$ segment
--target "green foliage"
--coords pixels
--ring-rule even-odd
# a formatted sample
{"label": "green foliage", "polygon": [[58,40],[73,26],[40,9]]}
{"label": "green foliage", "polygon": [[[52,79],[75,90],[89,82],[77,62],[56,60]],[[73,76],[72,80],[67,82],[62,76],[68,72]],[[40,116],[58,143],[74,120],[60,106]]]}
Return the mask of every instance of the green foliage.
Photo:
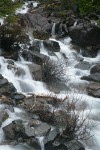
{"label": "green foliage", "polygon": [[100,10],[100,1],[98,0],[94,0],[92,3],[92,0],[80,0],[78,4],[79,4],[80,13],[83,14],[85,14],[86,16],[86,14]]}
{"label": "green foliage", "polygon": [[97,22],[97,23],[100,29],[100,18]]}
{"label": "green foliage", "polygon": [[10,15],[4,20],[9,24],[17,23],[17,22],[19,19],[20,18],[16,15]]}
{"label": "green foliage", "polygon": [[16,9],[17,8],[21,7],[22,5],[22,3],[18,2],[14,2],[11,0],[0,0],[0,16],[4,16],[12,14]]}
{"label": "green foliage", "polygon": [[[73,6],[77,5],[79,8],[81,14],[86,15],[92,12],[96,12],[96,11],[100,10],[100,0],[38,0],[41,2],[46,5],[47,9],[51,10],[50,9],[50,7],[52,12],[52,10],[56,11],[60,11],[71,10]],[[57,5],[58,3],[58,7]]]}

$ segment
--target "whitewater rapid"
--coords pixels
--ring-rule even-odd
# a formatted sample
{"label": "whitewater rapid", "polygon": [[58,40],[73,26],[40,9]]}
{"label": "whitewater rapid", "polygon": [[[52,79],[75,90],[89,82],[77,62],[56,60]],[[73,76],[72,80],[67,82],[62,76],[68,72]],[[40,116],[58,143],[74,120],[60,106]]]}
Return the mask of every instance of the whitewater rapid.
{"label": "whitewater rapid", "polygon": [[[61,54],[64,53],[65,55],[68,59],[68,64],[65,69],[66,78],[67,76],[69,79],[67,83],[70,89],[70,91],[66,91],[66,90],[60,92],[57,96],[62,97],[68,95],[68,96],[70,100],[74,98],[74,99],[78,99],[80,104],[80,106],[82,102],[86,103],[86,108],[84,112],[84,115],[88,116],[87,115],[89,112],[88,120],[89,120],[93,123],[95,123],[95,126],[91,132],[91,133],[93,136],[90,140],[89,138],[89,142],[85,143],[87,148],[87,150],[98,150],[100,147],[100,141],[99,143],[100,135],[100,117],[98,117],[100,113],[100,100],[99,98],[95,98],[91,96],[87,95],[86,91],[85,89],[88,84],[88,81],[81,80],[80,78],[84,75],[89,75],[89,70],[82,70],[75,68],[75,65],[79,62],[76,60],[75,53],[80,56],[84,58],[84,60],[92,64],[95,63],[99,63],[100,59],[100,53],[98,53],[97,57],[93,58],[88,58],[81,56],[81,54],[77,52],[73,49],[71,47],[71,39],[69,38],[67,38],[62,41],[58,41],[61,49],[60,52],[56,52],[57,57],[51,56],[49,57],[52,59],[54,59],[58,57],[58,60],[62,59],[64,62],[64,59]],[[17,68],[23,69],[25,73],[24,75],[16,76],[16,69],[8,69],[8,63],[6,59],[2,57],[0,57],[0,63],[1,65],[0,72],[4,77],[8,79],[8,81],[13,83],[18,92],[24,93],[25,94],[29,93],[42,94],[50,94],[50,93],[54,94],[53,92],[49,91],[44,83],[40,81],[36,81],[32,79],[32,76],[27,65],[27,63],[31,63],[32,62],[27,62],[23,59],[20,60],[22,61],[14,62],[14,64],[16,67]],[[18,116],[16,116],[16,110],[15,113],[13,113],[9,112],[11,120],[10,118],[10,122],[11,121],[16,118],[17,120],[18,118]],[[46,54],[46,50],[43,45],[43,42],[41,45],[41,53]],[[11,150],[13,149],[13,147],[5,146],[4,146],[6,149]],[[2,146],[0,146],[0,150],[4,147]],[[2,134],[1,134],[3,137],[3,134],[1,130],[0,130]],[[56,40],[51,38],[50,40]],[[78,75],[77,72],[80,72]],[[14,149],[18,149],[16,148],[18,147],[14,148]],[[81,109],[80,112],[81,114]],[[5,122],[4,125],[6,124]]]}

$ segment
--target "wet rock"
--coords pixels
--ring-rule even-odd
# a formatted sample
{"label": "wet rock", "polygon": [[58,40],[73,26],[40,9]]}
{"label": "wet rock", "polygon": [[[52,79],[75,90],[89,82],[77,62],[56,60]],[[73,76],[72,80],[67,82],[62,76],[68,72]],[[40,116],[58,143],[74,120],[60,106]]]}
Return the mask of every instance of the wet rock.
{"label": "wet rock", "polygon": [[27,136],[24,131],[25,130],[23,125],[22,120],[16,120],[14,121],[13,122],[9,124],[4,127],[3,126],[3,131],[7,140],[16,140],[20,138],[21,136],[23,139],[27,137]]}
{"label": "wet rock", "polygon": [[62,145],[55,147],[54,147],[52,143],[48,142],[50,143],[48,143],[45,145],[45,149],[49,150],[53,149],[51,150],[68,150],[66,146],[62,144]]}
{"label": "wet rock", "polygon": [[72,16],[68,18],[67,25],[69,27],[73,26],[76,21],[76,20],[74,16]]}
{"label": "wet rock", "polygon": [[76,68],[83,70],[89,70],[91,66],[88,62],[84,61],[81,62],[75,65],[75,69]]}
{"label": "wet rock", "polygon": [[42,65],[44,65],[42,64],[50,59],[49,56],[47,56],[43,54],[41,54],[35,51],[34,52],[30,50],[28,51],[23,50],[25,51],[22,52],[22,56],[26,59],[24,60],[28,60],[26,61],[30,60],[31,57],[31,61],[35,63],[35,64]]}
{"label": "wet rock", "polygon": [[100,82],[100,73],[96,73],[92,74],[88,76],[84,76],[80,79],[85,80],[91,81]]}
{"label": "wet rock", "polygon": [[57,39],[66,37],[67,35],[68,37],[68,31],[66,23],[66,21],[64,20],[61,22],[56,23],[55,28],[55,34]]}
{"label": "wet rock", "polygon": [[28,124],[26,127],[25,125],[25,134],[29,137],[34,137],[35,135],[35,129],[34,128],[29,126]]}
{"label": "wet rock", "polygon": [[63,144],[66,145],[68,150],[71,150],[69,149],[74,150],[85,150],[84,145],[83,147],[83,143],[82,145],[79,141],[74,140],[70,140],[72,141],[66,142]]}
{"label": "wet rock", "polygon": [[33,45],[29,47],[29,50],[36,51],[40,53],[40,41],[36,40],[34,40],[32,44]]}
{"label": "wet rock", "polygon": [[[7,79],[3,79],[5,80],[1,81],[0,92],[0,93],[6,95],[4,96],[8,95],[12,95],[10,94],[17,91],[16,90],[12,83],[9,83]],[[7,93],[8,93],[8,94],[7,95]]]}
{"label": "wet rock", "polygon": [[13,123],[8,124],[7,126],[3,127],[3,131],[5,135],[6,139],[8,139],[13,140],[15,137],[15,133],[13,129]]}
{"label": "wet rock", "polygon": [[38,80],[41,81],[42,79],[42,67],[41,66],[34,63],[30,64],[28,64],[29,69],[31,73],[34,80]]}
{"label": "wet rock", "polygon": [[58,132],[59,132],[57,128],[53,128],[47,135],[44,140],[44,144],[45,144],[51,141],[55,141],[54,140],[58,134]]}
{"label": "wet rock", "polygon": [[88,85],[87,90],[88,94],[93,96],[96,97],[100,98],[100,83],[92,82],[94,83],[91,83]]}
{"label": "wet rock", "polygon": [[[37,14],[36,12],[34,13],[28,13],[25,15],[25,19],[26,17],[29,22],[29,25],[38,31],[40,31],[40,34],[42,31],[45,35],[45,33],[49,33],[50,35],[51,27],[52,27],[50,23],[49,23],[47,18],[44,16],[43,17],[41,13],[40,15],[37,11]],[[44,38],[44,36],[41,37]]]}
{"label": "wet rock", "polygon": [[8,59],[7,62],[9,64],[14,65],[14,61],[10,59]]}
{"label": "wet rock", "polygon": [[36,127],[40,125],[41,123],[41,121],[40,120],[32,119],[32,121],[28,124],[32,127]]}
{"label": "wet rock", "polygon": [[[72,41],[81,46],[93,46],[98,47],[100,45],[100,41],[97,39],[100,38],[100,28],[97,26],[93,26],[92,24],[88,23],[88,25],[83,23],[84,24],[80,24],[76,26],[74,26],[69,28],[69,35],[72,40]],[[88,49],[84,51],[89,51],[87,52],[91,51],[91,56],[92,54],[92,53],[96,53],[97,55],[98,49],[99,48],[92,48],[90,49],[92,50]]]}
{"label": "wet rock", "polygon": [[17,101],[18,100],[23,100],[25,97],[26,96],[20,93],[13,93],[12,96],[13,99]]}
{"label": "wet rock", "polygon": [[5,78],[1,79],[0,80],[0,87],[7,84],[8,82],[9,81]]}
{"label": "wet rock", "polygon": [[89,14],[88,17],[92,20],[98,20],[99,18],[99,16],[95,13],[93,12]]}
{"label": "wet rock", "polygon": [[0,126],[2,123],[3,122],[7,119],[9,118],[9,117],[8,113],[4,110],[2,111],[0,111]]}
{"label": "wet rock", "polygon": [[84,47],[83,45],[82,50],[81,52],[82,56],[87,57],[92,57],[92,58],[96,57],[100,48],[99,46],[86,46]]}
{"label": "wet rock", "polygon": [[100,73],[100,65],[96,65],[92,67],[90,71],[91,74],[98,73]]}
{"label": "wet rock", "polygon": [[32,148],[33,146],[33,150],[41,150],[41,147],[38,140],[34,138],[32,138],[27,142],[29,146],[30,145]]}
{"label": "wet rock", "polygon": [[44,42],[43,40],[44,47],[49,51],[59,52],[60,51],[60,47],[58,42],[50,40],[45,40]]}
{"label": "wet rock", "polygon": [[50,131],[51,127],[46,123],[42,123],[37,127],[35,129],[35,135],[38,136],[44,136],[45,135]]}
{"label": "wet rock", "polygon": [[[76,25],[78,26],[71,27],[69,31],[69,36],[71,37],[73,41],[79,44],[84,45],[82,44],[87,45],[96,45],[100,44],[100,43],[97,37],[99,37],[100,35],[100,29],[97,27],[92,27],[91,25],[85,26],[85,29],[84,26],[80,25]],[[78,40],[77,38],[78,35]],[[96,36],[93,36],[94,35]]]}
{"label": "wet rock", "polygon": [[39,119],[39,116],[35,114],[33,114],[32,118],[35,119]]}
{"label": "wet rock", "polygon": [[3,79],[3,77],[0,73],[0,79]]}

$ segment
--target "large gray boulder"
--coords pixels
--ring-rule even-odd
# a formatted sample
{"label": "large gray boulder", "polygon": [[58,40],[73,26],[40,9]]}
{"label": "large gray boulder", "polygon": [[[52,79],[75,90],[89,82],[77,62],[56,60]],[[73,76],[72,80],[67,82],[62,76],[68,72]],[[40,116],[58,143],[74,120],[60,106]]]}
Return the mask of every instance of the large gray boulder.
{"label": "large gray boulder", "polygon": [[[49,24],[47,18],[38,13],[29,13],[26,15],[27,17],[31,23],[32,27],[36,28],[34,27],[38,28],[36,29],[40,28],[45,31],[49,29],[48,28]],[[46,26],[47,24],[48,26]]]}
{"label": "large gray boulder", "polygon": [[100,45],[100,39],[99,41],[100,37],[100,28],[97,26],[92,26],[92,24],[84,25],[85,24],[80,24],[76,26],[74,26],[69,28],[69,35],[72,40],[73,41],[78,44],[81,45],[85,45],[87,46],[94,45],[92,46],[96,45]]}

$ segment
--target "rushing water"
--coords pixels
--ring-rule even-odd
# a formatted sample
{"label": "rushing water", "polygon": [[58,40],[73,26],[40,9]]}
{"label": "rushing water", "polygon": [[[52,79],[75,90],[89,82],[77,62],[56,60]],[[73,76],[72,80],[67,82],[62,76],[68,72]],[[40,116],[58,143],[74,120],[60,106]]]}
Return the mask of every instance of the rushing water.
{"label": "rushing water", "polygon": [[[88,81],[85,81],[80,79],[83,75],[87,75],[89,74],[89,70],[82,70],[75,68],[75,66],[78,62],[75,55],[83,57],[73,49],[71,48],[70,39],[71,38],[67,38],[62,41],[58,41],[61,49],[60,52],[56,52],[57,57],[51,56],[49,57],[52,59],[58,58],[58,60],[62,59],[64,62],[66,58],[61,55],[63,52],[68,60],[68,64],[65,69],[66,77],[70,78],[69,79],[67,85],[69,86],[70,90],[69,92],[65,90],[66,91],[61,91],[59,94],[60,97],[64,97],[66,94],[70,97],[68,98],[71,99],[74,97],[74,99],[79,99],[80,102],[82,102],[86,103],[86,108],[84,114],[85,115],[87,115],[89,112],[88,120],[92,120],[90,121],[96,124],[91,133],[93,135],[94,135],[91,139],[90,138],[87,146],[86,144],[87,150],[98,150],[100,147],[100,141],[99,143],[100,136],[100,132],[99,134],[100,128],[100,124],[99,126],[100,120],[100,116],[99,118],[100,110],[100,99],[92,97],[86,94],[86,91],[84,90],[88,83]],[[6,59],[2,57],[0,57],[0,62],[1,66],[0,73],[11,82],[13,83],[16,88],[18,92],[29,93],[31,92],[37,94],[41,94],[41,93],[45,94],[50,92],[46,87],[46,85],[42,82],[33,80],[28,67],[27,64],[30,62],[27,62],[22,59],[20,60],[22,61],[14,62],[15,66],[15,68],[19,68],[23,70],[24,72],[24,74],[19,76],[16,76],[16,69],[8,69],[8,63]],[[98,53],[98,56],[94,58],[88,58],[84,57],[84,60],[92,64],[97,63],[99,63],[100,59],[100,53]],[[9,112],[9,116],[10,115],[12,119],[8,120],[8,122],[11,121],[16,118],[17,120],[18,116],[16,116],[16,110],[15,113],[13,113]],[[44,47],[43,43],[41,41],[41,53],[46,54],[46,50]],[[12,147],[6,146],[5,147],[6,149],[11,150],[13,149]],[[43,146],[43,144],[41,138],[39,138],[40,141]],[[3,136],[2,130],[0,130],[1,135]],[[0,150],[4,147],[3,146],[1,146]],[[56,39],[52,39],[50,40],[54,40]],[[14,148],[15,149],[17,149],[18,148]],[[80,112],[81,114],[81,109]],[[4,126],[6,123],[3,125]]]}
{"label": "rushing water", "polygon": [[[67,64],[64,69],[65,70],[66,78],[68,78],[69,79],[67,83],[68,87],[69,87],[70,91],[66,91],[66,90],[60,92],[57,96],[63,97],[67,95],[68,95],[69,99],[78,99],[79,101],[76,111],[80,111],[80,115],[81,113],[81,104],[85,104],[86,110],[85,108],[84,115],[90,114],[88,116],[88,120],[92,121],[91,122],[91,123],[95,123],[95,126],[91,132],[91,136],[92,134],[94,136],[88,140],[84,143],[86,147],[87,150],[99,150],[100,148],[100,141],[99,143],[100,135],[100,100],[99,98],[95,98],[91,96],[87,95],[86,91],[85,89],[89,82],[79,79],[84,75],[89,75],[90,71],[88,70],[83,70],[75,68],[75,66],[79,61],[76,59],[79,57],[84,58],[84,61],[86,61],[93,65],[94,64],[100,63],[100,51],[98,54],[95,58],[92,58],[84,57],[74,49],[72,49],[71,44],[71,39],[69,38],[65,38],[65,39],[61,41],[57,41],[58,42],[60,46],[60,52],[55,52],[55,56],[50,56],[51,59],[61,60],[65,63],[67,60]],[[19,62],[14,62],[14,66],[12,66],[9,70],[8,66],[8,62],[4,57],[0,57],[0,63],[1,69],[0,67],[0,72],[4,77],[8,79],[8,81],[13,83],[13,84],[19,93],[20,92],[26,94],[28,93],[43,94],[53,93],[47,89],[46,85],[42,82],[33,80],[33,79],[27,64],[32,62],[26,62],[22,57]],[[9,115],[9,119],[8,119],[3,123],[1,128],[0,129],[0,141],[4,140],[4,135],[2,130],[2,126],[3,127],[8,124],[12,121],[19,118],[25,120],[27,119],[25,112],[24,113],[21,109],[15,108],[14,107],[14,112],[8,111],[7,109],[7,111]],[[0,145],[0,150],[26,150],[31,149],[26,145],[20,145],[14,146],[4,145]],[[26,13],[28,10],[27,6],[28,4],[26,2],[22,9],[18,9],[15,13]],[[42,40],[41,42],[41,47],[40,51],[42,54],[49,55],[47,51],[44,47]],[[55,22],[52,29],[52,34],[51,32],[52,38],[49,40],[53,40],[56,41],[55,38],[54,40],[55,32]],[[44,150],[43,141],[43,137],[38,137],[42,150]],[[23,73],[19,75],[16,75],[17,69],[21,69]],[[5,107],[6,106],[0,105],[0,110],[4,109]],[[31,44],[34,37],[30,36]],[[35,2],[34,7],[38,6]],[[30,34],[31,33],[27,34],[30,35]]]}

